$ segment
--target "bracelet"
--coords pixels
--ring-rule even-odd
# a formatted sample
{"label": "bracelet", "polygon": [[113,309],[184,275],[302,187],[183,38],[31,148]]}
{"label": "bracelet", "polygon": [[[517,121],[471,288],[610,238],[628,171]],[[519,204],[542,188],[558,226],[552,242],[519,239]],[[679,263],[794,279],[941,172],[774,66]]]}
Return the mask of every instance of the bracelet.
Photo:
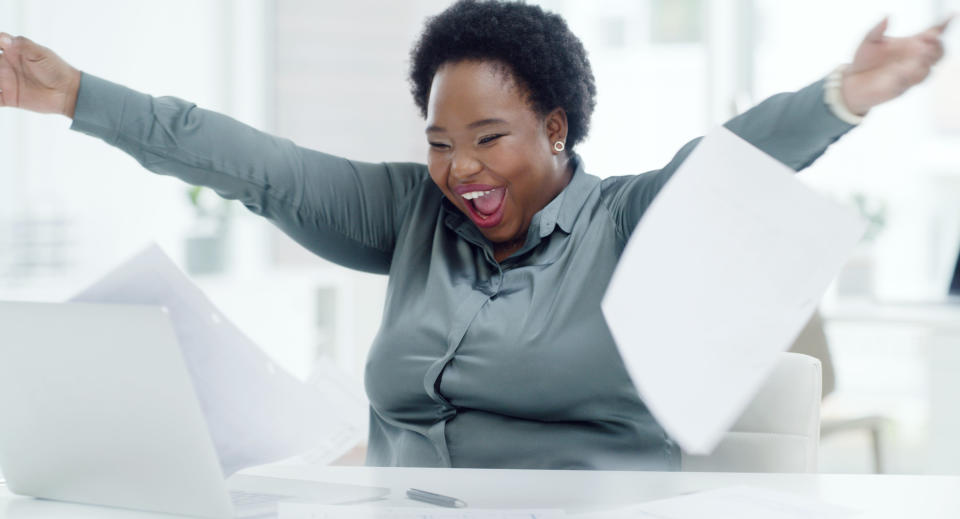
{"label": "bracelet", "polygon": [[834,69],[827,77],[825,81],[824,94],[824,100],[827,105],[835,116],[845,122],[852,125],[858,125],[863,121],[864,116],[855,114],[850,111],[843,99],[841,90],[842,86],[843,73],[847,68],[848,64],[842,64]]}

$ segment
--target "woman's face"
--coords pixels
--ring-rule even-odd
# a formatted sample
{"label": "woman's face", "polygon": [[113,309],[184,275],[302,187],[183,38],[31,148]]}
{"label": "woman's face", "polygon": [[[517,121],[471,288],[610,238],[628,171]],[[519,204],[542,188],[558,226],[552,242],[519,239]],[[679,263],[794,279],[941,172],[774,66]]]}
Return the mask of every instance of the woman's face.
{"label": "woman's face", "polygon": [[483,61],[462,61],[443,65],[434,76],[428,104],[426,133],[430,147],[428,165],[431,177],[448,199],[470,218],[498,250],[514,251],[522,245],[532,218],[566,186],[570,178],[565,154],[553,151],[553,142],[566,138],[566,119],[562,110],[556,109],[544,118],[535,112],[506,70],[495,63]]}

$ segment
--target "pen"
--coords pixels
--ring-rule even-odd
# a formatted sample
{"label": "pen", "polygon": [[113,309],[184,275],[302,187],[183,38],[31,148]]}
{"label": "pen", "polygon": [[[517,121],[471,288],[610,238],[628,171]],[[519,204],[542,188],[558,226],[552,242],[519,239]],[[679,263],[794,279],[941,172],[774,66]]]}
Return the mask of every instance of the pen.
{"label": "pen", "polygon": [[462,508],[468,506],[465,502],[459,499],[412,488],[407,490],[406,494],[408,498],[419,501],[440,506],[452,508]]}

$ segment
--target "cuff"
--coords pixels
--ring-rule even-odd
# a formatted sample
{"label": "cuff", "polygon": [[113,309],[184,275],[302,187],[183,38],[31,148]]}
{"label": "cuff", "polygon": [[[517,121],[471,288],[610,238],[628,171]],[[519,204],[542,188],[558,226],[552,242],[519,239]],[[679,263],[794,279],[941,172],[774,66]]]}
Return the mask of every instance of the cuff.
{"label": "cuff", "polygon": [[126,87],[105,80],[86,73],[82,73],[76,106],[71,129],[92,136],[99,138],[111,144],[115,144],[120,134],[124,112],[127,105],[138,93]]}
{"label": "cuff", "polygon": [[860,124],[863,120],[864,116],[855,114],[850,111],[843,99],[841,89],[843,74],[848,65],[844,64],[834,69],[826,79],[824,90],[824,101],[836,117],[849,124],[856,125]]}

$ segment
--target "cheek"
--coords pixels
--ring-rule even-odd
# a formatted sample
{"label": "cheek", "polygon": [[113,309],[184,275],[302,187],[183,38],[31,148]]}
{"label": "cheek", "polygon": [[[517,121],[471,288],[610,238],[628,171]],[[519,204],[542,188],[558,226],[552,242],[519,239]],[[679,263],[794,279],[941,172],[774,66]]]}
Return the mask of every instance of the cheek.
{"label": "cheek", "polygon": [[527,190],[532,176],[535,176],[535,162],[532,158],[528,148],[523,146],[504,146],[496,149],[491,155],[488,163],[501,179],[509,184],[518,194]]}
{"label": "cheek", "polygon": [[434,183],[445,193],[447,193],[447,178],[449,169],[446,160],[432,153],[428,154],[427,163],[429,174]]}
{"label": "cheek", "polygon": [[527,168],[526,163],[529,155],[528,149],[524,146],[522,142],[512,141],[514,142],[505,142],[488,150],[484,153],[483,161],[488,170],[500,180],[507,182],[512,184],[520,179]]}

